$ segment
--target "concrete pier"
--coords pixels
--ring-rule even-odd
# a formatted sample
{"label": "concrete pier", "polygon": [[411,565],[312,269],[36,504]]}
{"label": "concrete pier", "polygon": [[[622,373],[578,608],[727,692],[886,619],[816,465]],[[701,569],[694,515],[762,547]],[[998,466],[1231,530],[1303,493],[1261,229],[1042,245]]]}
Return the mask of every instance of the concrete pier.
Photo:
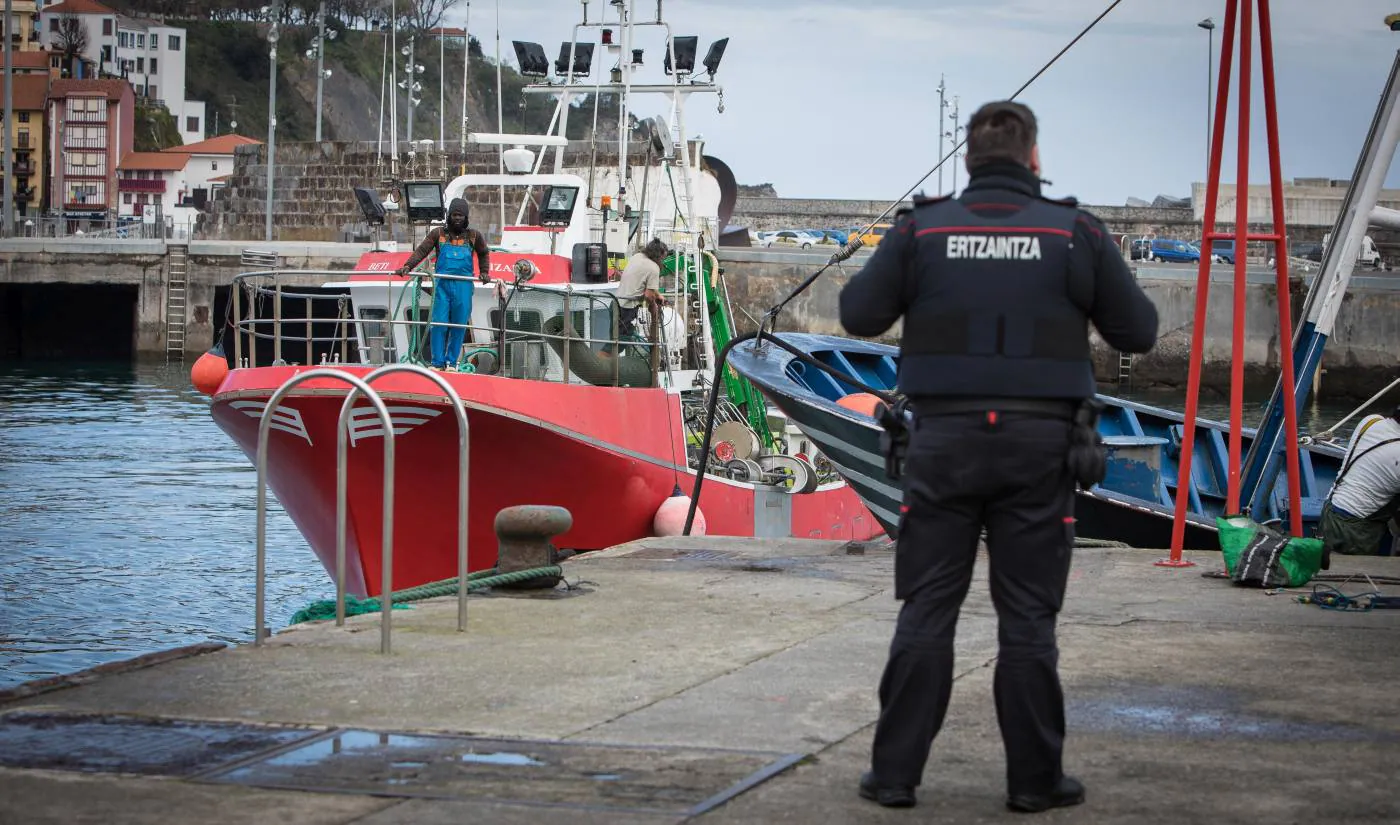
{"label": "concrete pier", "polygon": [[[242,262],[245,250],[274,252],[284,270],[350,271],[366,248],[365,244],[195,241],[178,248],[161,241],[67,239],[12,239],[0,241],[0,358],[13,351],[26,358],[25,321],[38,307],[47,321],[86,336],[98,321],[124,321],[121,306],[102,294],[96,307],[78,302],[83,289],[100,286],[135,296],[128,337],[120,352],[153,355],[165,354],[171,261],[187,255],[184,330],[185,355],[194,358],[212,345],[228,289],[235,276],[254,267]],[[1325,353],[1326,392],[1333,397],[1366,398],[1395,379],[1400,338],[1400,278],[1393,273],[1357,272]],[[1161,314],[1160,339],[1152,354],[1132,360],[1131,376],[1135,386],[1179,386],[1184,382],[1194,313],[1196,271],[1193,266],[1134,264],[1139,280]],[[740,330],[753,329],[755,319],[829,258],[831,249],[798,251],[723,248],[718,251]],[[1250,382],[1271,387],[1278,371],[1278,325],[1273,271],[1251,270],[1247,294],[1246,371]],[[841,268],[831,270],[787,308],[778,329],[842,335],[837,309],[839,291],[869,255],[865,251]],[[1227,389],[1231,359],[1231,268],[1221,265],[1214,270],[1202,380],[1207,388]],[[1092,347],[1099,380],[1117,382],[1120,372],[1119,354],[1097,339]],[[1312,273],[1297,272],[1292,296],[1297,313]],[[327,280],[325,275],[293,275],[284,278],[284,283],[313,287]],[[288,317],[304,317],[301,305],[290,305]],[[55,301],[73,301],[75,306],[54,306]],[[40,292],[65,287],[58,296]]]}
{"label": "concrete pier", "polygon": [[[569,591],[472,597],[468,633],[457,634],[453,599],[422,603],[395,615],[395,654],[377,654],[377,615],[287,629],[261,647],[245,646],[71,682],[76,685],[0,702],[0,821],[34,823],[246,822],[263,818],[298,823],[559,823],[1013,822],[1003,806],[1004,763],[991,697],[997,638],[982,559],[957,631],[958,676],[948,720],[931,757],[915,811],[887,811],[856,797],[855,780],[868,763],[877,687],[898,606],[890,591],[893,555],[886,546],[852,547],[840,543],[699,538],[646,540],[564,562]],[[1393,783],[1399,748],[1400,611],[1337,612],[1200,576],[1220,563],[1218,554],[1191,554],[1202,566],[1184,571],[1153,567],[1154,551],[1078,549],[1059,635],[1069,731],[1065,768],[1087,783],[1088,803],[1045,820],[1102,823],[1400,821]],[[44,739],[16,740],[26,726],[120,719],[149,724],[140,741],[119,740],[106,752],[87,739],[60,763],[31,764]],[[267,726],[281,739],[252,754],[185,747],[179,762],[160,763],[160,729],[216,723]],[[1331,571],[1400,575],[1400,559],[1341,557]],[[111,773],[120,760],[162,767]],[[404,760],[408,752],[457,754],[453,758]]]}

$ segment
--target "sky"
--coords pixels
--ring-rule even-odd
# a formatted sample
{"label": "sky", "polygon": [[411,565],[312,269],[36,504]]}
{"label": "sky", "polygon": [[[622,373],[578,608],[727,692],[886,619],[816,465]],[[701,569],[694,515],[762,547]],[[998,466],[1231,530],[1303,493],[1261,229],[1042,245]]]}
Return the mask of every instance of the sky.
{"label": "sky", "polygon": [[[931,196],[941,190],[937,174],[924,178],[939,160],[939,80],[945,78],[947,105],[942,131],[949,132],[955,94],[962,122],[983,102],[1008,97],[1110,4],[1109,0],[666,0],[662,9],[675,34],[699,35],[701,55],[712,40],[731,38],[716,80],[724,88],[724,112],[717,112],[713,95],[694,95],[687,109],[687,130],[706,139],[706,152],[725,161],[741,184],[771,183],[783,197],[894,200],[916,185]],[[1076,197],[1085,204],[1122,205],[1128,198],[1185,197],[1206,174],[1208,77],[1207,57],[1219,71],[1226,0],[1125,0],[1019,97],[1039,118],[1041,156],[1047,195]],[[1384,28],[1383,16],[1400,10],[1400,0],[1271,0],[1282,177],[1350,177],[1400,43],[1400,34]],[[502,58],[514,65],[512,39],[540,42],[551,59],[581,18],[581,0],[503,0],[498,11]],[[1250,182],[1268,182],[1262,79],[1255,21]],[[451,25],[467,24],[489,55],[494,52],[498,9],[494,0],[463,0],[448,16]],[[660,83],[665,40],[658,28],[637,30],[646,65],[636,80]],[[1227,121],[1222,181],[1234,182],[1237,166],[1234,114]],[[637,95],[629,105],[640,118],[665,113],[668,101],[657,95]],[[656,0],[632,0],[636,19],[655,19]],[[612,10],[605,0],[589,1],[590,21]],[[954,161],[944,164],[942,191],[952,191]],[[1196,24],[1207,17],[1217,23],[1212,36]],[[1233,81],[1228,112],[1237,107]],[[1400,163],[1389,182],[1400,183]],[[594,29],[579,40],[597,40]]]}

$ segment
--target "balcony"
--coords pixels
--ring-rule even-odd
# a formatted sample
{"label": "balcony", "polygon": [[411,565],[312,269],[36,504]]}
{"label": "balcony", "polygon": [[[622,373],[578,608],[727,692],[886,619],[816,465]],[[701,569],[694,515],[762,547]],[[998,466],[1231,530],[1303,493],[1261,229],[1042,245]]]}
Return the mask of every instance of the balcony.
{"label": "balcony", "polygon": [[102,180],[106,180],[107,174],[105,167],[97,166],[91,166],[69,165],[65,164],[64,171],[65,178],[84,178]]}
{"label": "balcony", "polygon": [[123,192],[156,193],[166,193],[168,180],[135,179],[121,178],[118,181],[118,190]]}
{"label": "balcony", "polygon": [[65,150],[74,149],[105,149],[107,145],[105,135],[100,137],[74,137],[69,135],[65,135],[63,147]]}
{"label": "balcony", "polygon": [[65,118],[68,123],[84,123],[103,124],[107,123],[107,117],[105,109],[101,111],[77,110],[70,107],[65,110]]}
{"label": "balcony", "polygon": [[28,176],[34,174],[35,170],[34,164],[29,161],[18,161],[13,163],[12,167],[14,175],[19,176]]}
{"label": "balcony", "polygon": [[31,187],[18,187],[15,192],[14,201],[21,203],[27,203],[35,199],[35,190]]}

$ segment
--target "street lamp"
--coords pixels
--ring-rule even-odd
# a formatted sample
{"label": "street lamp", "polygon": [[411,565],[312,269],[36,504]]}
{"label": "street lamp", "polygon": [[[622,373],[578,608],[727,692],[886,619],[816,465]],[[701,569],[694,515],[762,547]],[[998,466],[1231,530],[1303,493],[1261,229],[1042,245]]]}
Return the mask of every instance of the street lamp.
{"label": "street lamp", "polygon": [[1207,178],[1209,177],[1209,171],[1211,154],[1212,116],[1213,111],[1212,96],[1213,54],[1213,32],[1215,25],[1212,18],[1207,18],[1197,23],[1198,28],[1206,30],[1208,34],[1207,71],[1207,108],[1206,131],[1206,144]]}
{"label": "street lamp", "polygon": [[406,78],[397,82],[398,87],[405,90],[408,95],[408,116],[406,138],[411,145],[413,139],[415,107],[421,102],[420,94],[422,87],[421,82],[416,78],[426,70],[424,66],[415,62],[414,57],[414,47],[416,35],[411,34],[407,45],[401,50],[401,54],[406,58],[404,69],[406,73]]}
{"label": "street lamp", "polygon": [[324,68],[325,45],[328,40],[336,39],[337,32],[333,29],[328,32],[325,27],[325,1],[321,0],[317,12],[318,34],[313,39],[310,47],[304,55],[309,59],[315,59],[317,63],[315,141],[319,143],[322,138],[323,81],[331,76],[332,72]]}
{"label": "street lamp", "polygon": [[275,174],[276,89],[277,75],[277,45],[279,38],[278,23],[283,3],[282,0],[276,0],[272,8],[262,7],[263,11],[270,12],[271,27],[267,35],[269,46],[270,76],[268,106],[267,172],[266,181],[265,224],[265,241],[273,241],[273,190]]}

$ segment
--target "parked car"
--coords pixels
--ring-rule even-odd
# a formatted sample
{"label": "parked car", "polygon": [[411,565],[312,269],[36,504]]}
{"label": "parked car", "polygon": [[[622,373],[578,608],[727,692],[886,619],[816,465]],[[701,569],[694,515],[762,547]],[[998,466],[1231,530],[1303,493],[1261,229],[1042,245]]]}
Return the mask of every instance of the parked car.
{"label": "parked car", "polygon": [[822,242],[821,238],[811,234],[794,230],[782,230],[777,232],[765,233],[760,233],[759,245],[763,247],[786,247],[809,248],[818,243]]}
{"label": "parked car", "polygon": [[1230,264],[1234,264],[1236,259],[1235,246],[1235,240],[1217,239],[1211,242],[1211,254],[1213,262],[1220,262]]}
{"label": "parked car", "polygon": [[1145,259],[1151,261],[1177,262],[1181,263],[1200,262],[1200,252],[1197,247],[1185,241],[1158,238],[1150,240],[1142,249],[1142,254]]}
{"label": "parked car", "polygon": [[1320,263],[1324,249],[1323,244],[1318,242],[1301,242],[1293,245],[1290,251],[1290,256]]}
{"label": "parked car", "polygon": [[879,223],[870,227],[869,231],[864,231],[864,228],[857,228],[853,231],[858,234],[864,246],[871,247],[877,246],[882,238],[894,225],[887,223]]}
{"label": "parked car", "polygon": [[841,245],[846,244],[849,238],[848,233],[844,231],[835,229],[825,229],[823,230],[807,230],[811,233],[822,237],[825,241]]}

